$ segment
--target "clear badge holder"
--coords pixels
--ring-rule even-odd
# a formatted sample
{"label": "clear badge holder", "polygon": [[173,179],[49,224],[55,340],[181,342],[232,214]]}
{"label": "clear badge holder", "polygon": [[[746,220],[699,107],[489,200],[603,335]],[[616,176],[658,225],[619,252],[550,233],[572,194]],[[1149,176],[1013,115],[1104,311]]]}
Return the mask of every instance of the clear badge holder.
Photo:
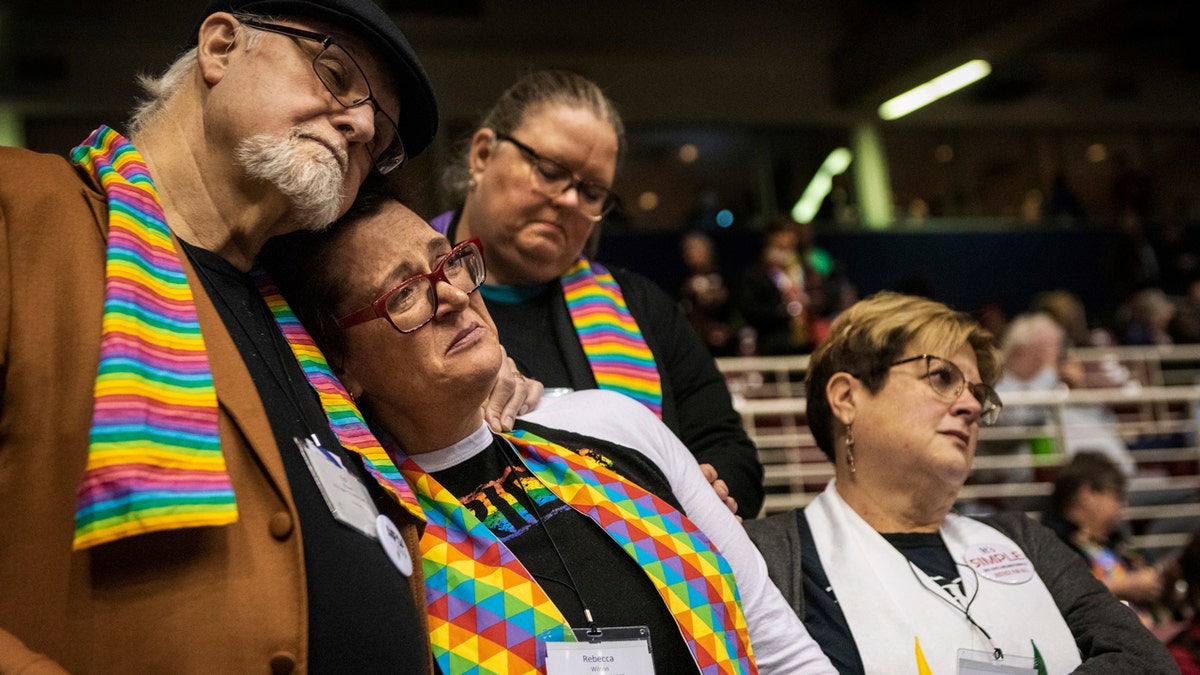
{"label": "clear badge holder", "polygon": [[958,669],[958,675],[1037,675],[1037,671],[1033,657],[1010,654],[1005,654],[1000,658],[996,658],[995,652],[965,649],[959,649],[957,653]]}
{"label": "clear badge holder", "polygon": [[645,626],[627,626],[623,627],[596,627],[572,629],[576,642],[541,642],[544,651],[547,675],[569,675],[606,673],[628,675],[653,675],[654,671],[649,629]]}

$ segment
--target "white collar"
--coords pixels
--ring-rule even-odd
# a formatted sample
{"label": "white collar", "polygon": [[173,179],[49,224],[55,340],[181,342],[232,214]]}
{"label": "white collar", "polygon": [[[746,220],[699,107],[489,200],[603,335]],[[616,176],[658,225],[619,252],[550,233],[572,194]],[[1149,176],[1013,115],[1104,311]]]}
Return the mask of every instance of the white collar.
{"label": "white collar", "polygon": [[449,446],[431,452],[409,455],[410,459],[417,463],[426,473],[431,473],[444,470],[458,465],[472,458],[490,446],[493,442],[494,438],[490,427],[484,422],[475,432],[463,439]]}

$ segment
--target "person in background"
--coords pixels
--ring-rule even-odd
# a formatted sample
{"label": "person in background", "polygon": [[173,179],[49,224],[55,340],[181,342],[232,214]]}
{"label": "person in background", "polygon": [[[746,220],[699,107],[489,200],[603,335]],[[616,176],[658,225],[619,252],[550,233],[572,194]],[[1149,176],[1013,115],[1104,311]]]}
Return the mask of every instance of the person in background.
{"label": "person in background", "polygon": [[504,358],[497,330],[478,291],[486,276],[484,248],[474,237],[454,246],[400,202],[368,195],[326,234],[301,233],[272,242],[263,256],[283,290],[418,496],[430,522],[421,540],[433,650],[443,672],[530,672],[544,664],[538,651],[559,648],[572,627],[588,649],[583,632],[598,627],[611,640],[611,627],[648,626],[656,672],[751,673],[756,663],[762,673],[833,673],[831,666],[766,576],[765,566],[733,516],[714,493],[688,451],[657,417],[635,401],[612,391],[586,390],[551,398],[517,422],[514,433],[498,434],[484,424],[480,407]]}
{"label": "person in background", "polygon": [[1160,601],[1163,591],[1163,581],[1160,568],[1147,564],[1142,555],[1130,546],[1122,531],[1126,501],[1127,478],[1120,468],[1101,452],[1079,452],[1061,467],[1055,480],[1051,506],[1042,516],[1042,522],[1086,560],[1093,574],[1119,599],[1128,603],[1145,626],[1153,630],[1159,627],[1171,630],[1172,614]]}
{"label": "person in background", "polygon": [[864,299],[834,320],[830,336],[811,356],[807,382],[807,419],[818,445],[834,465],[835,477],[808,507],[744,524],[766,560],[771,576],[840,673],[963,673],[962,649],[975,651],[981,672],[1002,658],[1009,665],[1040,666],[1039,672],[1169,672],[1173,665],[1165,649],[1080,563],[1079,558],[1050,531],[1017,511],[977,520],[952,511],[971,468],[980,427],[996,423],[1003,404],[990,385],[1000,374],[993,338],[968,316],[931,300],[885,292]]}
{"label": "person in background", "polygon": [[1180,632],[1168,642],[1168,649],[1179,667],[1181,675],[1200,675],[1200,530],[1193,533],[1176,558],[1164,571],[1166,595],[1180,620]]}
{"label": "person in background", "polygon": [[1159,287],[1148,287],[1134,292],[1118,309],[1118,318],[1121,324],[1121,345],[1165,345],[1173,343],[1170,330],[1176,311],[1175,303]]}
{"label": "person in background", "polygon": [[124,134],[104,125],[65,158],[0,147],[0,570],[0,673],[431,672],[417,540],[424,519],[414,497],[374,438],[325,397],[334,385],[302,331],[280,332],[272,311],[287,314],[286,304],[263,302],[269,283],[250,271],[264,241],[280,233],[324,228],[348,208],[368,174],[391,172],[428,146],[437,130],[437,104],[423,68],[396,24],[370,0],[222,0],[207,6],[184,51],[161,77],[145,79],[146,97]]}
{"label": "person in background", "polygon": [[814,341],[810,318],[810,295],[805,291],[809,276],[800,254],[798,225],[789,218],[780,217],[764,233],[762,253],[759,262],[745,271],[739,287],[737,308],[746,323],[756,331],[756,355],[767,356],[797,354],[811,351]]}
{"label": "person in background", "polygon": [[[1093,345],[1093,336],[1088,324],[1086,312],[1082,302],[1074,293],[1064,289],[1054,289],[1037,295],[1032,304],[1032,311],[1047,314],[1061,326],[1065,334],[1065,338],[1072,347],[1087,347]],[[1101,340],[1106,344],[1111,341],[1111,337],[1106,341]]]}
{"label": "person in background", "polygon": [[762,506],[763,474],[755,446],[744,431],[724,379],[676,302],[647,278],[621,269],[609,269],[583,256],[585,246],[617,202],[612,186],[624,143],[624,125],[613,104],[595,83],[569,71],[549,70],[525,74],[502,94],[446,172],[445,183],[457,202],[456,208],[431,222],[455,244],[478,236],[488,253],[490,277],[481,292],[500,330],[503,344],[522,372],[541,380],[547,388],[607,389],[633,396],[660,417],[702,463],[713,467],[744,517],[754,517]]}
{"label": "person in background", "polygon": [[[1056,391],[1082,388],[1085,384],[1084,365],[1070,353],[1068,338],[1061,325],[1048,314],[1038,312],[1018,315],[1011,323],[1003,339],[1004,372],[995,389],[1003,395],[1008,392],[1030,392],[1046,394]],[[1065,445],[1061,451],[1069,455],[1082,450],[1102,451],[1129,477],[1136,473],[1135,459],[1119,433],[1116,416],[1101,403],[1064,403],[1056,416],[1047,405],[1013,405],[1007,410],[1005,424],[1030,426],[1052,423],[1061,425],[1061,437]],[[1015,452],[1027,454],[1033,451],[1027,441],[1016,444]],[[1028,480],[1027,476],[1013,479]]]}
{"label": "person in background", "polygon": [[680,302],[692,328],[714,356],[732,356],[737,352],[733,322],[733,311],[729,290],[720,271],[713,241],[708,235],[697,230],[684,235],[682,242],[682,253],[686,274],[679,291]]}

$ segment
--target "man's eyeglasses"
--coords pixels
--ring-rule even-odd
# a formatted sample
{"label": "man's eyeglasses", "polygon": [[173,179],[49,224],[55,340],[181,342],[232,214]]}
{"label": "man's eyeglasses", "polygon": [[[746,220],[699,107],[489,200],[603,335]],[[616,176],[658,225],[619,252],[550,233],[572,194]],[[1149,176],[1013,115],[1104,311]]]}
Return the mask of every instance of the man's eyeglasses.
{"label": "man's eyeglasses", "polygon": [[387,174],[402,165],[408,159],[396,122],[382,110],[380,103],[374,96],[365,73],[353,57],[334,41],[333,37],[292,27],[264,22],[252,19],[243,19],[240,23],[255,29],[320,43],[322,49],[315,55],[312,65],[317,77],[338,103],[350,109],[370,102],[374,110],[374,136],[366,145],[378,171],[382,174]]}
{"label": "man's eyeglasses", "polygon": [[963,373],[959,367],[947,359],[927,354],[922,354],[892,363],[891,367],[925,359],[927,371],[924,377],[936,394],[948,401],[957,400],[965,388],[969,388],[972,394],[979,402],[982,408],[979,418],[980,426],[992,426],[997,420],[1004,404],[995,390],[987,384],[967,382]]}
{"label": "man's eyeglasses", "polygon": [[598,222],[617,205],[617,197],[608,187],[576,177],[572,171],[558,162],[542,156],[527,145],[506,134],[496,133],[497,140],[510,142],[524,155],[531,165],[531,180],[536,191],[550,198],[556,198],[574,187],[578,195],[579,210],[594,222]]}
{"label": "man's eyeglasses", "polygon": [[380,296],[369,305],[337,319],[336,325],[343,329],[378,318],[387,318],[400,333],[410,333],[428,324],[435,317],[438,306],[436,282],[442,281],[468,294],[474,293],[485,280],[485,268],[480,239],[472,238],[453,248],[438,264],[432,272],[411,277]]}

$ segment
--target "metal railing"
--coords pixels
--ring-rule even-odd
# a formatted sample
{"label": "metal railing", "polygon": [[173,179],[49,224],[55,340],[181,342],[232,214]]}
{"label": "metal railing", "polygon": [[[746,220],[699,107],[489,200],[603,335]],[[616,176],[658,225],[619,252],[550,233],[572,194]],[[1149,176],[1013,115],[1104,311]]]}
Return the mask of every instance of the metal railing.
{"label": "metal railing", "polygon": [[[1000,508],[1021,508],[1036,517],[1047,505],[1056,468],[1070,457],[1065,451],[1069,434],[1087,433],[1088,427],[1065,414],[1069,409],[1090,407],[1104,410],[1105,433],[1114,434],[1127,446],[1134,474],[1130,480],[1127,522],[1133,534],[1132,543],[1153,556],[1182,546],[1200,522],[1200,431],[1197,412],[1200,408],[1200,345],[1164,347],[1121,347],[1080,349],[1074,354],[1084,362],[1089,387],[1035,392],[1010,392],[1003,395],[1006,409],[1036,405],[1046,412],[1042,423],[1029,426],[997,426],[980,430],[980,446],[971,476],[960,494],[960,507],[968,512]],[[808,356],[718,359],[747,432],[756,443],[765,468],[766,497],[762,514],[766,515],[804,506],[819,493],[833,474],[833,468],[817,446],[807,426],[803,382]],[[993,446],[1028,443],[1025,452],[992,452]],[[1003,475],[1025,474],[1022,480],[1005,480]]]}

